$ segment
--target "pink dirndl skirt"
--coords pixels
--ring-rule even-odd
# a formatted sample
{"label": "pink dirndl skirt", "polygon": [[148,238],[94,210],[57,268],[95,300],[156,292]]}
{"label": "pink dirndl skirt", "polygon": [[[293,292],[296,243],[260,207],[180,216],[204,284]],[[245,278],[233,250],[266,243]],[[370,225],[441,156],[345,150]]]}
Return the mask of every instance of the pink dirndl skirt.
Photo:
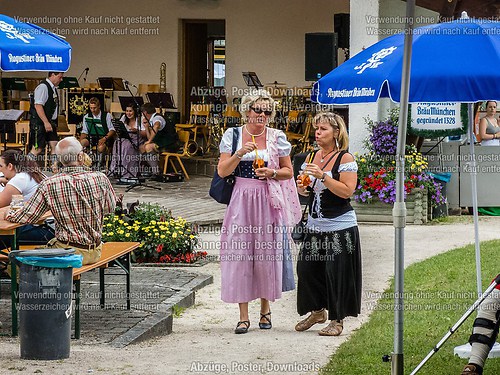
{"label": "pink dirndl skirt", "polygon": [[283,249],[282,239],[283,235],[280,231],[281,216],[280,211],[272,207],[269,199],[268,184],[263,180],[237,177],[230,203],[227,208],[221,230],[221,297],[224,302],[233,303],[243,303],[262,298],[272,301],[280,298],[282,293]]}

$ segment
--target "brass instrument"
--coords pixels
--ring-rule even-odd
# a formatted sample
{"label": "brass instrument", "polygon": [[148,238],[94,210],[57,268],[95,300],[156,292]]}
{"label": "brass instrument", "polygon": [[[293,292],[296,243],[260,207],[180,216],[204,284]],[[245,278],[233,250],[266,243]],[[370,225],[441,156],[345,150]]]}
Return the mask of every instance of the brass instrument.
{"label": "brass instrument", "polygon": [[165,93],[167,92],[166,85],[166,63],[162,62],[160,68],[160,92]]}

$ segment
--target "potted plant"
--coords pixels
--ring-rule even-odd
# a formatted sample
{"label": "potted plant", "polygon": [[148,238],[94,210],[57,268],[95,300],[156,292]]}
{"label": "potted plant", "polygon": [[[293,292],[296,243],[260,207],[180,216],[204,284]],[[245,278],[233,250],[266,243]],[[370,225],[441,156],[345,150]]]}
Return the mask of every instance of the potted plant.
{"label": "potted plant", "polygon": [[[368,119],[367,123],[370,134],[365,143],[368,152],[363,154],[354,153],[358,166],[358,176],[359,182],[353,196],[354,205],[359,218],[363,221],[363,215],[368,215],[368,221],[392,221],[392,206],[396,199],[396,158],[398,115],[398,109],[393,109],[386,120],[375,122]],[[407,222],[422,223],[427,222],[428,204],[431,208],[445,203],[447,199],[443,196],[441,186],[427,173],[428,163],[425,157],[417,151],[414,145],[407,145],[405,153],[405,169],[404,192],[408,210]],[[378,212],[385,209],[384,213]],[[377,214],[382,217],[377,219]]]}

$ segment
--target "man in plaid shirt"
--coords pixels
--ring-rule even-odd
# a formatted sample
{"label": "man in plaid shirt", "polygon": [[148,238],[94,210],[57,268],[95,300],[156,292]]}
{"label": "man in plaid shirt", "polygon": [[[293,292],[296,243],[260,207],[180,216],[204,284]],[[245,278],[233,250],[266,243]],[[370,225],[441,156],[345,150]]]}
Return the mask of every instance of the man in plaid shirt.
{"label": "man in plaid shirt", "polygon": [[44,213],[50,210],[56,221],[55,238],[48,242],[48,247],[75,248],[76,253],[83,255],[83,264],[93,263],[100,259],[102,245],[101,241],[103,220],[105,215],[114,212],[116,204],[116,196],[113,188],[109,180],[103,173],[91,170],[83,165],[84,161],[83,149],[79,141],[74,137],[68,137],[56,143],[55,152],[62,166],[59,172],[53,176],[43,180],[35,193],[22,209],[6,216],[6,220],[19,223],[37,223]]}

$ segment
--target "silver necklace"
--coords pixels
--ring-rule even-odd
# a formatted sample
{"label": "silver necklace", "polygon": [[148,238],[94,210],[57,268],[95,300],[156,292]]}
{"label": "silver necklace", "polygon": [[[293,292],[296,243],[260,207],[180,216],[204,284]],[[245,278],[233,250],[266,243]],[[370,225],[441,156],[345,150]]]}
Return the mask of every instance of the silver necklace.
{"label": "silver necklace", "polygon": [[333,149],[325,155],[324,156],[322,151],[321,154],[322,154],[320,162],[323,163],[325,158],[327,157],[325,156],[327,156],[333,152],[334,152],[334,149]]}

